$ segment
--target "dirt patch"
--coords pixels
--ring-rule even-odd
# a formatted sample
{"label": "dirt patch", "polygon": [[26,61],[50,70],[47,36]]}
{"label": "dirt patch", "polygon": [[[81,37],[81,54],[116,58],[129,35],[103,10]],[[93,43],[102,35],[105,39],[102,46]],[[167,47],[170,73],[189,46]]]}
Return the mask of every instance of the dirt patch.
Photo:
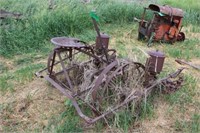
{"label": "dirt patch", "polygon": [[169,104],[168,104],[160,98],[158,100],[157,98],[157,103],[155,104],[157,104],[154,111],[156,112],[156,114],[155,118],[148,120],[150,119],[147,119],[143,121],[142,122],[142,127],[144,132],[151,133],[160,133],[169,132],[173,132],[174,128],[173,130],[172,126],[174,122],[174,120],[173,120],[168,116],[167,112],[169,108]]}
{"label": "dirt patch", "polygon": [[1,105],[3,105],[3,109],[0,115],[1,115],[2,120],[1,124],[0,131],[4,128],[6,127],[11,128],[16,130],[14,131],[24,132],[27,130],[25,129],[33,130],[37,129],[42,130],[48,123],[48,121],[53,115],[58,114],[63,111],[64,107],[64,102],[66,98],[62,95],[57,90],[52,87],[47,85],[47,84],[44,80],[40,79],[35,79],[27,85],[21,86],[23,87],[18,87],[14,93],[10,94],[10,93],[3,96],[0,102]]}
{"label": "dirt patch", "polygon": [[[155,117],[151,119],[146,119],[142,121],[141,126],[141,132],[148,133],[160,133],[179,132],[183,132],[183,129],[179,129],[176,124],[177,121],[191,122],[192,115],[199,112],[199,108],[198,107],[194,107],[194,104],[191,103],[191,104],[184,105],[184,108],[185,112],[183,113],[178,105],[171,105],[167,102],[161,97],[155,99],[156,101],[154,109],[155,115]],[[180,113],[177,113],[178,112]]]}
{"label": "dirt patch", "polygon": [[5,57],[0,56],[0,63],[2,63],[4,65],[10,70],[14,69],[13,61],[9,59],[3,58]]}

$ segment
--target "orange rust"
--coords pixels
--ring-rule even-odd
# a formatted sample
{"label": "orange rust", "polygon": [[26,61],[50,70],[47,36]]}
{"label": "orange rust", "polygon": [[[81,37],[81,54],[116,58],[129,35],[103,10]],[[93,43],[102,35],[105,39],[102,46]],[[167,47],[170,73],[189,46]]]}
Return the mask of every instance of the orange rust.
{"label": "orange rust", "polygon": [[[143,13],[142,18],[141,20],[137,19],[135,19],[139,22],[139,26],[138,33],[139,31],[138,39],[142,39],[146,38],[151,41],[160,41],[168,42],[172,43],[176,41],[182,41],[186,38],[185,37],[184,33],[180,32],[182,24],[183,15],[183,11],[181,9],[175,8],[168,6],[161,6],[152,4],[151,3],[147,9],[146,7]],[[144,20],[146,9],[152,10],[154,13],[152,20],[148,21]]]}

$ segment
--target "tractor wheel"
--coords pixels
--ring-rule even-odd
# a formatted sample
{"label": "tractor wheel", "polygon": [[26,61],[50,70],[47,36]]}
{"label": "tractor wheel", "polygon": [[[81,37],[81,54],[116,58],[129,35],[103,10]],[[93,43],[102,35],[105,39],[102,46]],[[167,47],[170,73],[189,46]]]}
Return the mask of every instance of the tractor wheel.
{"label": "tractor wheel", "polygon": [[184,41],[185,39],[185,34],[182,32],[180,32],[177,37],[177,41]]}

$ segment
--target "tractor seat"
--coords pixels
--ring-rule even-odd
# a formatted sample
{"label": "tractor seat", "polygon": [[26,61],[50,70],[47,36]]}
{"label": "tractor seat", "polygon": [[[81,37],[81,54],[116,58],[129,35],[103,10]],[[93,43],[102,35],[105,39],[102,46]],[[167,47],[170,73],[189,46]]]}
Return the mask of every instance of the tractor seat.
{"label": "tractor seat", "polygon": [[57,46],[59,46],[69,48],[81,48],[86,47],[83,42],[76,38],[61,37],[54,37],[56,38],[52,38],[51,41],[51,42]]}

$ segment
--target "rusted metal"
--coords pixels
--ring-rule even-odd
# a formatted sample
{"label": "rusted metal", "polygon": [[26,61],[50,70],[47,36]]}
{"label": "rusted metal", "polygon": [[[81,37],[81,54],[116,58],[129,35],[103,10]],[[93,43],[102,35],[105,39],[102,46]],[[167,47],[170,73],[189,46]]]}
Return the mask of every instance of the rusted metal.
{"label": "rusted metal", "polygon": [[51,41],[51,42],[57,46],[65,47],[70,48],[70,47],[75,48],[73,47],[80,48],[85,47],[85,45],[83,45],[82,41],[81,43],[79,39],[74,38],[60,37],[54,37],[56,38],[52,38]]}
{"label": "rusted metal", "polygon": [[150,9],[153,11],[159,12],[170,16],[174,16],[183,17],[183,10],[178,8],[174,8],[168,5],[160,6],[161,5],[150,4],[149,6],[149,10]]}
{"label": "rusted metal", "polygon": [[115,61],[111,63],[101,72],[102,73],[98,76],[98,80],[97,78],[95,85],[92,89],[93,90],[92,95],[93,100],[94,100],[98,99],[96,97],[97,93],[96,95],[97,92],[96,91],[99,87],[103,81],[103,79],[106,79],[106,77],[105,77],[108,72],[112,70],[110,69],[113,69],[118,63],[119,62]]}
{"label": "rusted metal", "polygon": [[[152,4],[150,4],[148,8],[144,8],[144,12],[143,12],[141,20],[136,18],[134,20],[138,21],[139,22],[138,35],[138,40],[147,39],[148,41],[148,46],[150,46],[153,41],[160,41],[164,42],[173,43],[176,41],[184,41],[185,39],[185,35],[182,31],[181,33],[183,15],[183,11],[180,9],[171,7],[167,5],[163,6]],[[153,18],[149,21],[144,20],[144,17],[146,13],[146,10],[150,10],[154,12]]]}
{"label": "rusted metal", "polygon": [[[103,46],[105,49],[108,49],[109,39],[110,37],[106,34],[105,33],[101,33],[99,38],[99,36],[96,36],[96,48],[99,49],[99,50],[102,49],[102,44],[103,44]],[[100,40],[102,40],[100,41]],[[101,44],[101,43],[103,43]],[[102,41],[102,42],[101,42]]]}
{"label": "rusted metal", "polygon": [[[109,36],[104,33],[104,37],[97,36],[97,40],[95,45],[90,45],[76,38],[60,37],[51,38],[51,41],[55,46],[48,58],[47,64],[47,68],[35,73],[37,77],[44,78],[62,93],[71,100],[72,104],[75,108],[79,116],[84,119],[87,123],[91,124],[103,118],[104,120],[109,115],[123,107],[124,108],[128,108],[130,102],[136,102],[149,93],[158,85],[162,85],[165,93],[176,91],[182,85],[182,79],[177,80],[172,80],[178,76],[183,69],[181,69],[173,73],[162,79],[157,79],[157,75],[162,71],[165,57],[164,54],[158,51],[153,51],[149,52],[150,57],[148,58],[145,66],[138,62],[134,62],[127,59],[120,59],[116,57],[116,49],[109,49]],[[88,107],[95,114],[85,115],[83,105]],[[80,106],[78,101],[82,101],[82,105]],[[101,34],[97,28],[97,34]]]}
{"label": "rusted metal", "polygon": [[100,30],[96,21],[93,17],[92,19],[94,26],[95,29],[97,34],[96,43],[96,48],[98,56],[99,54],[103,55],[102,54],[105,56],[107,64],[108,62],[109,64],[107,49],[109,38],[108,36],[104,34],[104,35],[100,33]]}
{"label": "rusted metal", "polygon": [[116,76],[116,75],[121,73],[122,72],[124,72],[121,70],[124,70],[122,69],[128,65],[130,64],[127,63],[117,68],[110,76],[106,77],[105,86],[104,85],[105,89],[109,84],[113,77]]}
{"label": "rusted metal", "polygon": [[180,59],[176,59],[175,61],[180,64],[185,64],[190,66],[194,68],[195,69],[200,70],[200,66],[196,66],[196,65],[190,63]]}
{"label": "rusted metal", "polygon": [[74,106],[76,110],[80,117],[84,119],[86,122],[91,123],[92,121],[92,119],[83,114],[76,100],[73,98],[71,93],[66,90],[66,89],[62,87],[56,82],[51,78],[48,76],[43,77],[48,81],[59,90],[68,98],[72,101],[72,103]]}
{"label": "rusted metal", "polygon": [[156,80],[157,79],[157,75],[162,71],[163,66],[165,57],[164,53],[160,52],[162,51],[155,50],[157,51],[149,51],[148,54],[149,54],[149,58],[147,58],[145,66],[145,77],[144,86],[149,86],[151,83],[152,82]]}
{"label": "rusted metal", "polygon": [[174,92],[181,88],[182,84],[183,86],[183,80],[184,82],[183,76],[181,76],[176,80],[171,80],[169,79],[162,81],[162,86],[163,84],[164,88],[162,92],[166,94],[169,94]]}
{"label": "rusted metal", "polygon": [[150,51],[147,53],[151,56],[150,57],[146,64],[148,66],[146,66],[148,70],[147,71],[156,73],[160,73],[162,70],[164,62],[165,57],[164,53],[161,52],[157,50],[158,51]]}
{"label": "rusted metal", "polygon": [[[142,76],[148,66],[145,66],[140,63],[136,62],[132,62],[128,60],[120,61],[117,59],[108,64],[100,59],[102,58],[88,50],[87,52],[86,46],[81,46],[85,44],[78,44],[76,48],[76,44],[67,44],[65,41],[60,44],[55,43],[56,47],[50,55],[49,58],[48,64],[46,69],[43,69],[43,71],[47,71],[47,76],[41,76],[42,70],[36,73],[39,77],[43,77],[54,86],[59,90],[67,97],[72,101],[72,103],[76,110],[79,116],[84,119],[87,123],[91,124],[105,117],[113,112],[113,111],[118,110],[124,106],[129,104],[131,102],[135,102],[145,95],[145,93],[138,90],[134,92],[125,92],[116,93],[117,90],[113,90],[110,88],[115,94],[119,99],[113,103],[108,103],[112,106],[106,106],[103,108],[105,100],[110,100],[108,92],[105,98],[102,90],[108,88],[111,81],[118,77],[122,76],[119,80],[125,80],[121,82],[125,82],[130,75],[126,75],[126,72],[132,64],[133,66],[131,71],[137,71],[138,75]],[[83,90],[77,90],[74,88],[78,87],[75,80],[71,74],[72,70],[80,71],[79,75],[81,76],[84,71],[85,70],[80,67],[84,66],[88,67],[87,64],[92,62],[97,59],[98,59],[101,64],[105,64],[101,68],[97,68],[96,72],[91,80],[93,84]],[[152,82],[149,82],[148,86],[144,87],[149,94],[152,89],[159,84],[163,85],[165,88],[164,92],[172,92],[171,86],[173,86],[173,91],[176,91],[181,85],[180,81],[168,83],[170,78],[175,78],[179,75],[182,70],[178,70],[178,71],[174,73],[163,79],[159,80],[154,79]],[[80,64],[72,64],[75,56],[79,56],[77,55],[81,53],[85,53],[83,54],[93,58],[89,60]],[[78,100],[82,101],[94,112],[95,116],[86,116],[80,105],[78,104]],[[162,69],[162,68],[164,57],[154,51],[148,53],[152,56],[158,56],[163,59],[158,61],[158,64],[160,61],[161,66],[153,72],[159,73]],[[87,102],[87,98],[89,94],[93,101]],[[138,82],[144,82],[143,78],[138,78]],[[56,70],[58,65],[62,66],[60,70]],[[60,76],[64,76],[63,80],[58,77]],[[69,42],[68,40],[71,40],[71,38],[68,39],[64,38]],[[101,96],[97,95],[102,92]],[[91,53],[94,56],[90,56]],[[67,67],[68,62],[70,64]]]}

